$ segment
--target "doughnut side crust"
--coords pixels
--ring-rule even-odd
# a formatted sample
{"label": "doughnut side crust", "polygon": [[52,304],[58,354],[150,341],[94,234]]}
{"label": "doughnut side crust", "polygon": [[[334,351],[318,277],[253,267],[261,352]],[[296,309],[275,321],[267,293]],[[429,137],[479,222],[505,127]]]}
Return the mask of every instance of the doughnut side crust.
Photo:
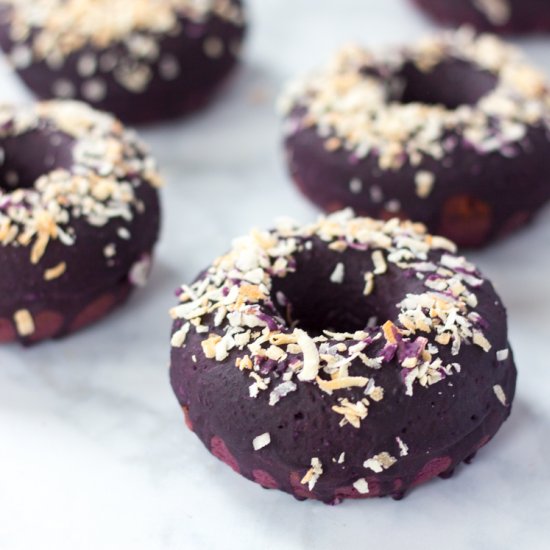
{"label": "doughnut side crust", "polygon": [[542,32],[548,32],[550,28],[550,10],[547,3],[543,0],[412,0],[412,2],[423,10],[437,21],[446,25],[459,25],[468,24],[480,31],[508,34],[518,34]]}
{"label": "doughnut side crust", "polygon": [[[246,28],[242,6],[239,0],[217,0],[207,9],[187,0],[165,1],[150,13],[152,3],[139,0],[132,6],[119,0],[91,5],[83,0],[70,0],[72,11],[64,18],[51,11],[40,18],[34,1],[0,1],[0,45],[7,54],[11,64],[31,90],[42,98],[76,99],[87,102],[95,108],[114,113],[126,123],[143,124],[186,114],[205,106],[237,63]],[[83,19],[79,12],[93,9],[90,15]],[[111,18],[121,20],[110,24],[106,19],[108,12]],[[61,5],[57,9],[60,14],[66,8]]]}
{"label": "doughnut side crust", "polygon": [[[365,498],[390,495],[399,498],[411,488],[438,475],[446,476],[493,437],[509,414],[515,390],[516,369],[507,340],[506,313],[493,288],[471,265],[453,254],[449,241],[436,239],[425,252],[413,252],[419,235],[410,223],[361,221],[340,213],[322,221],[311,231],[285,232],[271,260],[284,272],[271,279],[268,296],[252,304],[246,299],[258,292],[239,283],[236,269],[228,270],[228,279],[236,284],[221,285],[224,304],[205,314],[208,304],[200,297],[228,260],[226,256],[219,260],[190,287],[182,287],[172,336],[171,383],[190,427],[212,453],[241,474],[265,487],[281,489],[300,499],[311,498],[334,504],[346,498]],[[473,324],[460,336],[450,328],[455,321],[446,317],[445,324],[426,333],[413,327],[424,325],[414,312],[424,302],[427,292],[463,292],[458,308]],[[369,231],[386,231],[392,227],[401,235],[397,249],[363,244]],[[283,270],[281,251],[296,235],[300,244],[287,256],[287,271]],[[251,267],[252,248],[242,248],[235,265]],[[219,311],[226,306],[231,329],[227,327]],[[265,242],[273,235],[252,236],[252,242]],[[446,291],[439,277],[444,273],[451,277]],[[361,236],[359,242],[349,237],[350,231]],[[405,254],[410,261],[393,263]],[[347,238],[335,237],[343,227]],[[435,272],[420,271],[438,266]],[[241,323],[243,331],[233,331]],[[338,328],[323,331],[322,326]]]}
{"label": "doughnut side crust", "polygon": [[548,200],[547,174],[550,162],[545,154],[549,138],[547,121],[550,99],[544,77],[523,61],[516,51],[489,35],[475,37],[466,30],[422,42],[406,50],[378,56],[357,47],[344,48],[324,70],[291,84],[282,99],[281,108],[285,115],[285,146],[290,173],[299,189],[324,211],[334,211],[351,205],[358,213],[386,219],[396,216],[422,222],[434,233],[446,235],[460,246],[476,247],[483,246],[528,222]]}
{"label": "doughnut side crust", "polygon": [[[160,181],[154,162],[140,143],[113,118],[93,110],[83,104],[67,102],[47,102],[31,107],[4,107],[0,112],[0,147],[3,157],[0,194],[0,262],[4,268],[0,283],[0,342],[17,340],[25,344],[64,336],[96,321],[124,302],[133,289],[146,283],[159,230],[160,208],[157,188]],[[34,151],[33,158],[28,157],[28,150]]]}

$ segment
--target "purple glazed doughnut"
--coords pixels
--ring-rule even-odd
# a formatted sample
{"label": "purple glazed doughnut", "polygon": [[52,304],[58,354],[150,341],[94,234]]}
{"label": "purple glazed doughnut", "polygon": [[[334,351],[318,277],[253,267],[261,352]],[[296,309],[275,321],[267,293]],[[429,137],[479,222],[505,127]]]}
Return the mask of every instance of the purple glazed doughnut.
{"label": "purple glazed doughnut", "polygon": [[550,95],[544,77],[525,62],[518,52],[492,35],[474,36],[469,30],[463,30],[424,40],[408,48],[377,55],[355,46],[344,48],[325,69],[290,85],[280,101],[285,118],[285,144],[290,172],[299,189],[312,201],[327,212],[350,206],[358,213],[384,219],[395,216],[424,223],[431,232],[446,236],[461,246],[481,247],[527,223],[549,199],[550,147],[549,135]]}
{"label": "purple glazed doughnut", "polygon": [[245,32],[244,12],[240,0],[0,0],[0,44],[17,72],[30,89],[41,98],[76,99],[87,102],[97,109],[112,112],[126,123],[139,124],[169,119],[197,110],[206,104],[236,65]]}
{"label": "purple glazed doughnut", "polygon": [[506,312],[492,286],[469,262],[455,254],[457,248],[444,237],[431,237],[419,223],[354,218],[351,211],[341,211],[304,228],[288,222],[269,232],[253,231],[249,236],[236,240],[231,251],[205,270],[192,285],[179,288],[179,303],[171,312],[174,321],[171,344],[171,383],[188,425],[212,453],[245,477],[266,487],[279,489],[298,497],[337,503],[346,498],[362,498],[391,495],[398,499],[413,487],[439,475],[445,477],[492,438],[509,415],[515,390],[516,370],[508,344]]}
{"label": "purple glazed doughnut", "polygon": [[457,25],[468,24],[481,31],[522,34],[529,33],[550,31],[550,6],[546,0],[411,0],[415,4],[437,21],[445,25]]}
{"label": "purple glazed doughnut", "polygon": [[155,165],[135,136],[109,115],[95,111],[83,103],[64,101],[52,101],[25,107],[0,106],[0,263],[2,270],[0,281],[0,342],[18,341],[26,345],[50,338],[59,338],[95,322],[125,301],[133,288],[145,284],[149,272],[153,248],[158,236],[160,214],[157,188],[160,182]]}

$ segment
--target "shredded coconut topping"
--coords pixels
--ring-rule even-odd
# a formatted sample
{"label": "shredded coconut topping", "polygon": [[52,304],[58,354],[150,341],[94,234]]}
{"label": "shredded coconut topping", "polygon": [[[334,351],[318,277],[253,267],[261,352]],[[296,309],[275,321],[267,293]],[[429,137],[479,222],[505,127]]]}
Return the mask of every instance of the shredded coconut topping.
{"label": "shredded coconut topping", "polygon": [[[52,54],[65,55],[81,48],[89,42],[99,48],[104,48],[113,43],[125,40],[133,34],[140,31],[163,34],[179,29],[178,17],[184,17],[198,23],[203,22],[212,14],[229,21],[242,23],[242,9],[230,0],[133,0],[129,2],[125,0],[3,0],[3,4],[13,7],[12,21],[14,38],[27,37],[33,30],[36,34],[33,40],[33,50],[44,59]],[[91,72],[91,60],[82,60],[83,69],[87,72]]]}
{"label": "shredded coconut topping", "polygon": [[[81,91],[88,102],[102,101],[108,91],[102,73],[112,73],[116,82],[131,92],[138,93],[146,90],[156,70],[164,80],[171,81],[181,73],[178,61],[173,55],[163,55],[161,41],[166,35],[173,36],[186,32],[184,20],[201,26],[214,16],[237,26],[244,26],[243,8],[232,0],[5,0],[0,3],[13,8],[6,14],[10,27],[10,38],[15,45],[10,52],[11,61],[17,69],[24,69],[35,63],[45,61],[52,70],[59,69],[70,54],[82,51],[77,61],[77,72],[85,80]],[[205,35],[202,48],[209,57],[219,57],[225,52],[225,44],[217,36]],[[58,97],[71,98],[76,96],[72,82],[59,78],[52,91]],[[100,52],[113,45],[118,46],[101,55],[85,49],[89,45]],[[233,54],[239,44],[231,44]]]}
{"label": "shredded coconut topping", "polygon": [[307,484],[310,491],[313,489],[321,475],[323,474],[323,467],[321,462],[318,457],[311,458],[311,466],[310,468],[302,479],[300,483],[304,485]]}
{"label": "shredded coconut topping", "polygon": [[[424,40],[415,46],[381,55],[376,55],[358,46],[350,45],[339,51],[325,69],[290,84],[280,100],[280,109],[292,121],[286,126],[291,134],[314,126],[330,152],[345,149],[359,160],[373,154],[377,159],[382,170],[397,170],[407,163],[417,167],[425,157],[441,159],[458,147],[461,141],[485,154],[499,151],[506,154],[525,137],[527,125],[547,124],[550,112],[550,97],[544,76],[526,63],[517,50],[491,35],[475,36],[471,30],[465,29]],[[402,104],[394,90],[404,88],[400,72],[406,63],[414,63],[419,70],[428,73],[441,62],[449,58],[467,61],[475,68],[494,74],[496,86],[474,105],[463,105],[455,109],[416,102]],[[419,194],[427,196],[434,182],[425,174],[417,180]]]}
{"label": "shredded coconut topping", "polygon": [[[143,184],[159,186],[161,182],[154,161],[147,155],[133,133],[125,131],[121,124],[110,116],[96,111],[81,103],[52,101],[37,104],[32,107],[20,107],[0,106],[0,138],[13,138],[28,132],[38,131],[45,126],[63,133],[75,141],[72,147],[73,163],[70,170],[56,169],[39,177],[31,186],[8,191],[0,187],[0,245],[30,247],[30,261],[36,265],[42,258],[50,241],[57,241],[66,246],[72,246],[78,238],[71,223],[73,219],[82,219],[92,226],[101,227],[116,219],[126,223],[132,220],[136,212],[143,212],[144,204],[137,198],[136,187]],[[64,273],[66,265],[59,265],[45,273],[45,280],[52,280]]]}
{"label": "shredded coconut topping", "polygon": [[396,463],[397,459],[389,454],[388,452],[382,452],[366,460],[363,465],[366,469],[370,469],[375,473],[380,473],[388,469]]}
{"label": "shredded coconut topping", "polygon": [[[301,384],[312,384],[323,394],[334,396],[333,412],[341,417],[340,426],[359,427],[371,408],[384,399],[384,389],[376,384],[372,374],[389,363],[397,364],[401,371],[404,392],[411,396],[416,386],[424,387],[437,383],[461,369],[458,363],[446,364],[438,354],[447,347],[447,355],[458,355],[462,345],[473,344],[489,354],[491,347],[483,333],[484,321],[475,309],[477,302],[475,291],[484,283],[475,267],[456,255],[454,245],[446,239],[429,235],[423,226],[394,219],[386,222],[365,218],[357,218],[348,210],[321,218],[316,223],[303,227],[288,221],[281,224],[273,231],[252,231],[250,235],[235,240],[231,252],[219,258],[192,286],[183,285],[178,292],[180,303],[171,310],[171,316],[176,322],[171,344],[175,347],[185,346],[190,334],[198,334],[205,358],[218,362],[230,361],[251,380],[250,395],[253,399],[267,391],[270,406],[275,406]],[[412,271],[422,276],[423,291],[409,295],[395,305],[395,319],[380,326],[366,318],[365,329],[350,333],[325,330],[321,335],[313,336],[298,326],[289,326],[281,316],[274,302],[285,303],[281,296],[272,296],[274,279],[285,277],[295,270],[296,255],[314,244],[342,253],[350,248],[371,251],[373,279],[391,272]],[[400,452],[405,453],[405,446],[400,444]]]}

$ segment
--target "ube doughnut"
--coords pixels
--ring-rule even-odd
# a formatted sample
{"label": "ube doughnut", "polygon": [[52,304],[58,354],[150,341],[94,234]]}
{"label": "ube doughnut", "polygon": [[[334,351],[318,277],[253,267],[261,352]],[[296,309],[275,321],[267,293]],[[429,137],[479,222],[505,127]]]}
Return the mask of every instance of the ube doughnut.
{"label": "ube doughnut", "polygon": [[280,489],[300,499],[317,499],[330,504],[346,498],[364,498],[391,495],[398,499],[412,488],[438,475],[445,477],[492,438],[509,415],[515,389],[516,372],[507,337],[506,312],[491,283],[467,260],[456,254],[456,247],[449,240],[428,234],[423,226],[394,219],[387,222],[355,217],[347,210],[305,226],[286,223],[269,232],[254,231],[235,242],[230,252],[214,261],[191,285],[178,289],[179,302],[172,311],[171,382],[188,424],[211,453],[245,477],[267,488]]}
{"label": "ube doughnut", "polygon": [[308,198],[327,212],[351,206],[357,213],[385,219],[396,216],[424,223],[432,233],[442,234],[461,246],[481,247],[523,225],[534,217],[550,196],[548,177],[550,170],[549,140],[550,96],[545,78],[522,59],[517,50],[491,35],[476,36],[466,30],[427,39],[404,49],[377,54],[356,46],[345,47],[325,69],[291,84],[282,98],[281,107],[285,115],[285,145],[289,169],[297,186]]}
{"label": "ube doughnut", "polygon": [[53,101],[29,106],[0,106],[0,263],[2,270],[0,281],[0,342],[17,341],[28,344],[51,338],[59,338],[95,322],[124,302],[134,287],[145,285],[150,269],[153,250],[158,235],[160,218],[158,188],[160,180],[155,163],[135,136],[109,115],[94,110],[82,103]]}

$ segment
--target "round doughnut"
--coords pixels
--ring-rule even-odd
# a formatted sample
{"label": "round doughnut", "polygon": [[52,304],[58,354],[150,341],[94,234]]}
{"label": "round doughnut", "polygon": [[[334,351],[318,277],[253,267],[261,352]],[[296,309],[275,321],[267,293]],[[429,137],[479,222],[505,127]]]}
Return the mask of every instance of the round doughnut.
{"label": "round doughnut", "polygon": [[384,219],[395,216],[424,223],[431,232],[446,236],[461,246],[480,247],[526,223],[550,198],[547,176],[550,170],[549,137],[550,94],[544,77],[525,62],[518,52],[492,35],[475,36],[466,29],[459,32],[426,39],[408,48],[376,55],[359,47],[349,46],[340,51],[325,69],[291,84],[281,99],[281,108],[285,116],[285,142],[288,162],[293,179],[305,195],[324,210],[333,211],[350,206],[358,213]]}
{"label": "round doughnut", "polygon": [[45,339],[61,337],[80,329],[99,319],[124,302],[133,288],[145,284],[150,268],[152,251],[158,235],[160,214],[157,188],[160,182],[154,162],[134,136],[109,115],[95,111],[83,103],[64,101],[50,101],[28,107],[0,106],[0,263],[2,270],[0,281],[0,342],[18,341],[28,345]]}
{"label": "round doughnut", "polygon": [[168,119],[197,110],[206,104],[236,64],[245,31],[244,13],[239,0],[0,0],[0,44],[17,72],[32,91],[42,98],[79,99],[98,109],[114,113],[126,123],[139,124]]}
{"label": "round doughnut", "polygon": [[550,6],[546,0],[411,0],[415,4],[440,23],[454,26],[464,24],[470,25],[481,31],[488,31],[502,33],[523,33],[546,32],[550,31]]}
{"label": "round doughnut", "polygon": [[343,499],[391,495],[398,498],[411,488],[438,475],[449,476],[460,462],[468,460],[493,437],[508,416],[515,389],[516,371],[508,344],[506,312],[492,286],[471,263],[455,254],[455,246],[445,238],[430,236],[419,223],[354,218],[351,211],[342,211],[303,228],[288,221],[269,233],[256,231],[234,242],[232,250],[203,272],[192,285],[179,288],[179,304],[171,311],[174,321],[171,344],[171,382],[189,425],[210,451],[242,475],[268,488],[277,488],[298,497],[337,503]]}

